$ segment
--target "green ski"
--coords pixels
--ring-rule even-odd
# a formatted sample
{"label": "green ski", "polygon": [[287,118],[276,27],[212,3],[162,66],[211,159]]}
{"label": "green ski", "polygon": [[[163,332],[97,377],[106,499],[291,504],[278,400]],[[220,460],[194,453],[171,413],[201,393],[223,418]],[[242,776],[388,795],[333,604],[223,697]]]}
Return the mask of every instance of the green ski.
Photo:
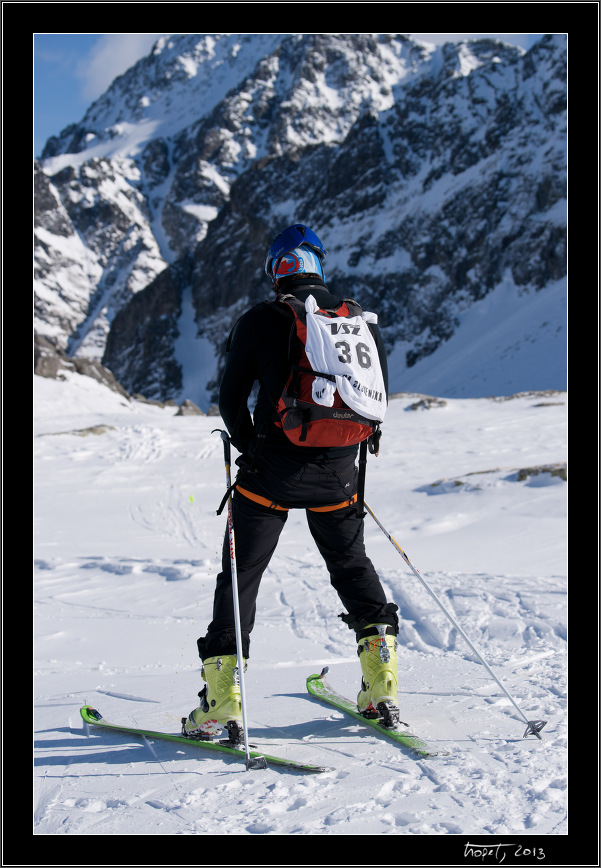
{"label": "green ski", "polygon": [[356,704],[338,693],[325,678],[329,667],[325,667],[319,675],[315,674],[308,677],[307,682],[307,688],[310,694],[372,728],[398,743],[409,748],[422,757],[431,757],[439,755],[449,755],[449,752],[430,745],[422,739],[408,731],[397,728],[387,728],[383,726],[374,718],[370,719],[358,712]]}
{"label": "green ski", "polygon": [[[246,753],[244,749],[237,748],[218,741],[207,741],[176,734],[150,730],[111,723],[103,718],[99,711],[88,705],[84,705],[80,710],[81,717],[87,724],[127,734],[146,738],[163,740],[189,747],[196,747],[210,751],[216,751],[225,753],[235,757],[245,759]],[[250,750],[250,757],[258,762],[252,768],[264,768],[272,764],[291,770],[313,773],[319,773],[333,770],[329,768],[295,761]],[[262,763],[263,759],[267,765]]]}

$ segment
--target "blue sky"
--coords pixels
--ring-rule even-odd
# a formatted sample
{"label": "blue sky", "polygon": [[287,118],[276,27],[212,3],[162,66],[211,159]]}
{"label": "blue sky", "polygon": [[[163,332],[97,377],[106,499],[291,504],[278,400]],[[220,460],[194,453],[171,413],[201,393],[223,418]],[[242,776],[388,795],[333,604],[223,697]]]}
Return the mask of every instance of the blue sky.
{"label": "blue sky", "polygon": [[34,33],[33,37],[34,61],[34,156],[39,156],[48,137],[59,134],[67,125],[80,121],[93,101],[102,95],[116,77],[124,72],[142,57],[149,53],[155,41],[161,34],[86,34]]}
{"label": "blue sky", "polygon": [[[80,121],[93,101],[102,95],[116,77],[124,72],[142,57],[149,53],[156,39],[163,34],[120,34],[34,33],[33,37],[34,59],[34,156],[39,156],[47,139],[52,135],[58,135],[67,125]],[[438,43],[454,39],[493,36],[528,49],[543,34],[410,34],[416,38]]]}

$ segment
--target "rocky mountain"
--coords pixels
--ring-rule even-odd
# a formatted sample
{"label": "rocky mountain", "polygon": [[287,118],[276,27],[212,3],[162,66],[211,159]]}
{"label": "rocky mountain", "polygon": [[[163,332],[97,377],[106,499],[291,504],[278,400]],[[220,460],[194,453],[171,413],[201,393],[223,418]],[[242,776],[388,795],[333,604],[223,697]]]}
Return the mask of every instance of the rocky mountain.
{"label": "rocky mountain", "polygon": [[[565,388],[566,166],[566,36],[546,35],[527,52],[491,39],[446,44],[439,49],[399,34],[186,34],[158,40],[151,53],[113,83],[82,119],[48,141],[35,172],[35,332],[70,356],[100,360],[127,390],[161,400],[189,398],[204,407],[214,401],[226,336],[240,311],[271,293],[262,268],[266,248],[278,231],[296,220],[311,225],[327,246],[326,279],[333,290],[377,312],[392,363],[392,387],[398,390],[467,331],[464,322],[489,310],[489,316],[511,318],[515,344],[537,344],[536,362],[522,364],[524,379],[515,389]],[[493,364],[501,371],[509,350],[506,342],[487,348]],[[552,357],[554,382],[536,380]],[[515,330],[528,311],[528,330]]]}

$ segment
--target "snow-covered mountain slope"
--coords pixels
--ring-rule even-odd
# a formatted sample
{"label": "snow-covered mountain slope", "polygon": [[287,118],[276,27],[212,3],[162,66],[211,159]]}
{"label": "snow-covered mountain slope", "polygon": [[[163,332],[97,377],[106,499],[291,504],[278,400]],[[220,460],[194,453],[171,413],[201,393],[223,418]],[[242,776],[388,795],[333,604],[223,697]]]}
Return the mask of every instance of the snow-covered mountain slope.
{"label": "snow-covered mountain slope", "polygon": [[510,279],[501,283],[483,299],[466,308],[458,317],[458,324],[453,334],[436,352],[421,359],[412,368],[407,368],[405,353],[412,348],[410,342],[398,342],[388,357],[391,381],[396,388],[452,397],[483,397],[529,391],[533,384],[537,390],[556,389],[557,383],[567,385],[567,288],[565,279],[549,284],[542,293],[521,292]]}
{"label": "snow-covered mountain slope", "polygon": [[270,293],[263,271],[264,251],[278,230],[296,220],[312,225],[327,246],[326,275],[332,289],[377,312],[394,365],[393,390],[412,389],[478,395],[487,385],[454,377],[442,383],[429,372],[443,367],[451,339],[474,357],[476,349],[464,324],[471,308],[492,294],[496,327],[513,334],[511,353],[480,340],[475,369],[493,368],[499,393],[515,392],[513,366],[507,359],[522,345],[519,389],[566,388],[565,314],[556,298],[566,291],[566,35],[547,35],[528,52],[489,39],[432,47],[398,34],[185,34],[160,40],[150,54],[115,82],[79,122],[48,142],[38,172],[36,272],[36,330],[70,353],[102,359],[126,389],[156,398],[190,398],[207,409],[219,380],[224,338],[239,311]]}
{"label": "snow-covered mountain slope", "polygon": [[[280,770],[246,771],[242,762],[193,749],[84,728],[78,709],[87,702],[117,722],[178,732],[180,718],[193,708],[202,685],[195,641],[209,621],[225,519],[214,514],[226,486],[218,418],[174,416],[175,410],[127,400],[87,377],[67,373],[64,381],[35,378],[35,833],[53,844],[54,835],[103,835],[361,835],[373,851],[374,835],[416,835],[429,864],[463,864],[465,842],[536,849],[536,864],[570,864],[567,845],[566,596],[566,394],[524,394],[505,400],[456,398],[437,404],[409,394],[391,400],[379,458],[368,458],[366,501],[446,605],[528,718],[548,720],[540,739],[523,738],[524,722],[382,533],[368,517],[366,544],[390,598],[401,607],[399,703],[413,730],[450,750],[450,756],[424,761],[308,697],[304,679],[329,664],[331,681],[353,699],[360,678],[353,636],[337,615],[342,611],[300,512],[293,512],[263,581],[246,682],[251,738],[262,750],[333,767],[330,773],[306,776]],[[293,862],[315,863],[299,840]],[[588,818],[585,804],[574,822]],[[5,797],[11,793],[11,780],[5,777]]]}
{"label": "snow-covered mountain slope", "polygon": [[159,38],[150,53],[112,83],[105,93],[91,105],[81,121],[73,124],[46,143],[42,158],[45,162],[51,159],[50,172],[95,158],[106,159],[135,156],[154,140],[173,137],[191,125],[191,120],[209,115],[231,90],[252,73],[259,58],[274,53],[285,34],[174,34]]}

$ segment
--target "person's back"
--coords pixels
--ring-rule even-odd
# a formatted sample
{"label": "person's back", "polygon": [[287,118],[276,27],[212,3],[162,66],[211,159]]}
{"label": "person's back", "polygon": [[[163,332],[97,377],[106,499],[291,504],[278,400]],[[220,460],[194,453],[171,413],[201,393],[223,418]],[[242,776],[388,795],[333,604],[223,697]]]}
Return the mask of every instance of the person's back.
{"label": "person's back", "polygon": [[[345,301],[331,292],[324,279],[323,263],[327,252],[314,232],[300,223],[281,232],[268,250],[265,269],[276,293],[274,301],[257,305],[242,316],[230,334],[225,370],[220,388],[219,409],[233,445],[240,453],[232,503],[243,657],[248,659],[260,580],[274,552],[291,508],[305,509],[310,532],[326,564],[332,582],[346,611],[339,616],[356,634],[363,678],[358,697],[358,710],[370,716],[398,717],[396,660],[397,606],[387,601],[381,582],[363,547],[363,511],[357,508],[358,473],[356,444],[340,445],[333,439],[317,446],[287,436],[278,403],[291,374],[291,344],[294,338],[294,318],[286,308],[286,295],[304,304],[309,312],[316,307],[327,316],[334,315]],[[236,684],[236,642],[229,539],[226,533],[223,550],[222,571],[217,578],[212,621],[198,643],[205,681],[200,707],[191,712],[183,726],[184,734],[208,738],[226,725],[233,732],[240,732],[240,699]],[[373,314],[364,321],[376,349],[383,391],[387,394],[386,354]],[[335,372],[321,371],[323,382],[346,386]],[[260,385],[252,417],[247,405],[255,382]],[[321,399],[325,416],[334,395]],[[371,432],[370,419],[363,419]],[[341,349],[348,354],[348,342]]]}
{"label": "person's back", "polygon": [[[290,371],[291,317],[284,312],[282,305],[277,306],[273,303],[262,303],[249,310],[237,323],[230,338],[226,364],[220,388],[219,405],[220,413],[231,437],[232,444],[243,454],[254,454],[258,433],[269,439],[270,449],[287,451],[298,456],[300,461],[316,455],[309,447],[293,447],[277,424],[274,411]],[[332,294],[321,277],[300,275],[297,279],[289,278],[280,283],[281,293],[290,293],[302,303],[311,295],[320,308],[326,310],[337,309],[343,300]],[[384,347],[377,325],[371,328],[376,345],[386,394],[388,389],[387,361]],[[260,384],[252,419],[245,403],[256,380]],[[356,452],[355,447],[321,447],[320,452],[326,451],[330,454],[341,454],[331,451],[341,448]]]}

